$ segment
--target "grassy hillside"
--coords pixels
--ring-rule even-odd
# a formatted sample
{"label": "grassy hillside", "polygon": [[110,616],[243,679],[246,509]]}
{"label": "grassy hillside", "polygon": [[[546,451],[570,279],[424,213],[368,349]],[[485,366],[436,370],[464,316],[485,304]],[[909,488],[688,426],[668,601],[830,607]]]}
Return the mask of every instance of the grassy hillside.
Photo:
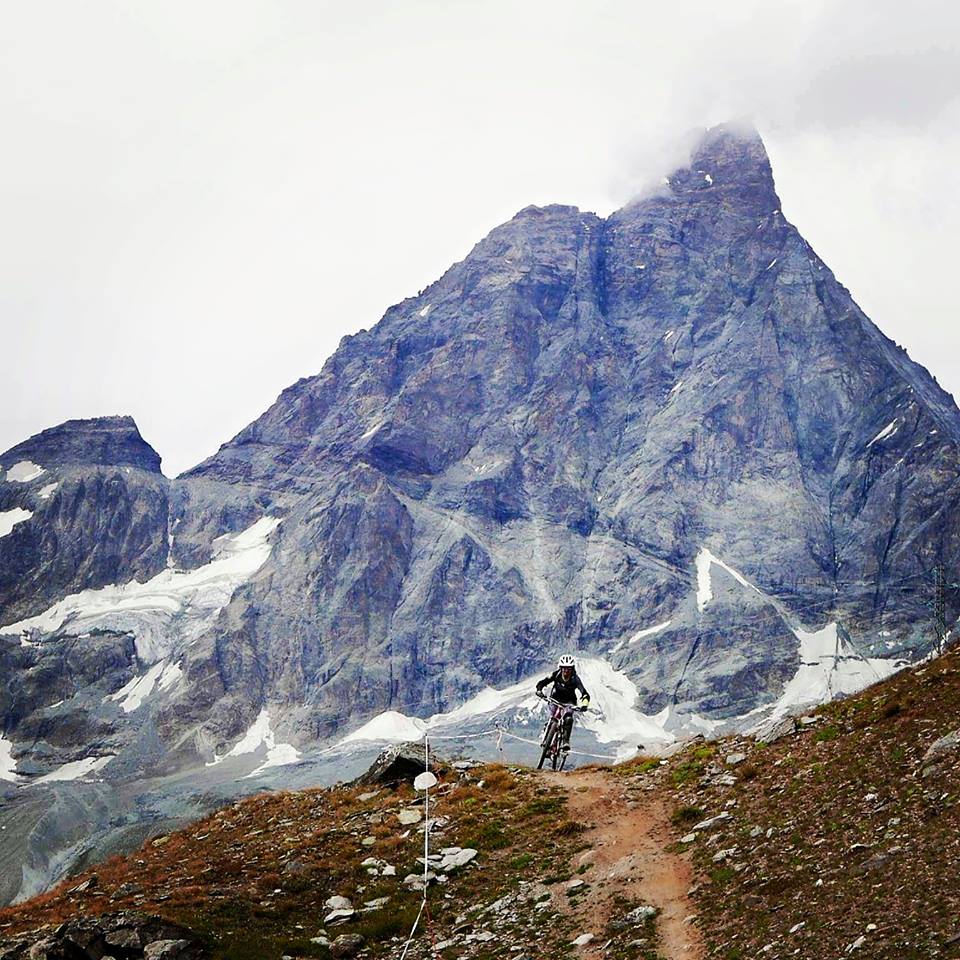
{"label": "grassy hillside", "polygon": [[[411,820],[421,808],[411,786],[383,789],[343,788],[262,795],[236,803],[176,833],[148,840],[137,854],[108,861],[28,903],[0,911],[0,936],[7,938],[44,924],[53,926],[69,917],[132,910],[161,915],[197,931],[213,957],[239,960],[287,955],[325,957],[331,954],[322,941],[346,932],[361,935],[372,956],[390,956],[413,925],[422,895],[402,882],[408,874],[422,874],[423,823],[401,824],[398,813]],[[432,834],[434,849],[458,847],[478,850],[475,860],[443,877],[431,899],[431,927],[437,940],[474,921],[460,914],[479,903],[494,901],[530,882],[565,870],[570,836],[579,829],[564,816],[565,794],[526,771],[480,766],[460,774],[448,769],[429,815],[439,821]],[[548,905],[517,919],[515,933],[558,946],[566,937],[566,924]],[[377,908],[359,912],[342,925],[324,924],[326,899],[345,895],[356,908],[389,898]],[[496,949],[479,940],[473,956],[496,957]],[[364,865],[372,857],[379,865]]]}
{"label": "grassy hillside", "polygon": [[[858,695],[823,707],[803,732],[766,746],[741,741],[702,745],[654,776],[674,798],[678,827],[697,838],[688,843],[703,879],[696,895],[702,927],[714,955],[732,960],[754,956],[828,958],[850,955],[888,960],[960,956],[960,752],[947,750],[937,763],[922,761],[933,742],[960,727],[960,656],[954,651],[927,665],[901,674]],[[732,816],[714,827],[695,831],[696,822],[726,812]],[[739,752],[746,758],[732,767],[725,759]],[[737,780],[731,787],[720,782],[727,774]]]}

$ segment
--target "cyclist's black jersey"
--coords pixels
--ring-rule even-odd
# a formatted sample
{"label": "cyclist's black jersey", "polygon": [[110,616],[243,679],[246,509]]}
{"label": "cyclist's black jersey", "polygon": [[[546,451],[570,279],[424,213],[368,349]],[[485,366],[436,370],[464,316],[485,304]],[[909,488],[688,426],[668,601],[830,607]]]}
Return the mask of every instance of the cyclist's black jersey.
{"label": "cyclist's black jersey", "polygon": [[559,667],[555,672],[535,685],[538,692],[542,691],[548,684],[553,683],[552,697],[560,703],[577,704],[576,692],[579,691],[583,698],[590,699],[587,691],[575,670],[568,681],[563,680]]}

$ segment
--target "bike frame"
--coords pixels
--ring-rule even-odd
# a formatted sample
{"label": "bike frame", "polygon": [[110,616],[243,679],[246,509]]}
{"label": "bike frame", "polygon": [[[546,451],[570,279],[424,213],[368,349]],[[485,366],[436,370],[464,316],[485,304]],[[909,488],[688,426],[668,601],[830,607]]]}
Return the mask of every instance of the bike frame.
{"label": "bike frame", "polygon": [[550,706],[550,715],[541,742],[542,754],[537,768],[541,770],[545,761],[549,756],[553,770],[562,770],[566,761],[566,753],[561,751],[562,731],[562,725],[568,714],[572,717],[582,709],[574,704],[562,703],[551,697],[542,697]]}

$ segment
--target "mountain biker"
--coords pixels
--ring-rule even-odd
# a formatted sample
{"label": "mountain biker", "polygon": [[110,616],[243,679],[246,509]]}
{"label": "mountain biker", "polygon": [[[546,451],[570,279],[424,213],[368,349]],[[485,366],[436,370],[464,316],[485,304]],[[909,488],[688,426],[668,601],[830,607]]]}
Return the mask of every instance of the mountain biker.
{"label": "mountain biker", "polygon": [[[576,671],[574,658],[567,653],[559,657],[556,670],[549,676],[539,681],[536,685],[537,697],[546,698],[542,690],[549,684],[553,684],[551,698],[560,703],[576,705],[578,690],[581,695],[580,711],[586,710],[590,703],[590,696]],[[572,729],[573,715],[569,713],[563,718],[561,751],[569,752],[570,748],[569,742]]]}

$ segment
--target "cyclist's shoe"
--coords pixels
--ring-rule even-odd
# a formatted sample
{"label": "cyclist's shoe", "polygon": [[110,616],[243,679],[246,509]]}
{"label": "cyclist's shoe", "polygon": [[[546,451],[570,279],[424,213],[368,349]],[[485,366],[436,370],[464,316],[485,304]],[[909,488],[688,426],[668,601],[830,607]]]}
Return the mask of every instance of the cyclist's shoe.
{"label": "cyclist's shoe", "polygon": [[571,749],[570,744],[565,742],[561,746],[561,752],[565,753],[569,753]]}

